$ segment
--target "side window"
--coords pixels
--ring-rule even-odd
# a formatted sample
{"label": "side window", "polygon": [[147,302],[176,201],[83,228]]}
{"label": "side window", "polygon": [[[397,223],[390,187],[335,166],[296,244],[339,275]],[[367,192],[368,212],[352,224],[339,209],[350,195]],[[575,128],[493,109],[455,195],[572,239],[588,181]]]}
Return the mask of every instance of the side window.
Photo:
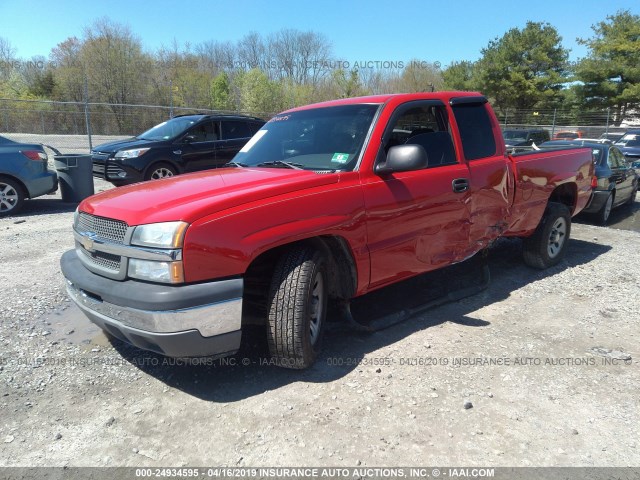
{"label": "side window", "polygon": [[252,134],[249,128],[248,123],[244,121],[228,120],[222,120],[222,137],[224,140],[244,138],[248,138],[252,136]]}
{"label": "side window", "polygon": [[263,123],[259,122],[249,122],[250,134],[253,135],[263,126]]}
{"label": "side window", "polygon": [[610,168],[627,168],[626,163],[624,157],[620,151],[612,147],[609,152],[609,159],[608,161]]}
{"label": "side window", "polygon": [[479,159],[491,156],[496,154],[496,144],[490,120],[489,115],[484,104],[477,104],[462,104],[453,106],[453,111],[460,133],[464,154],[467,160]]}
{"label": "side window", "polygon": [[189,130],[188,135],[193,137],[192,143],[204,142],[219,140],[219,132],[217,126],[218,126],[217,122],[208,121],[195,126]]}
{"label": "side window", "polygon": [[443,106],[424,105],[410,108],[401,113],[394,121],[391,131],[386,131],[384,147],[380,152],[385,156],[389,149],[394,146],[405,144],[421,145],[427,153],[429,167],[457,163],[455,151],[449,130],[446,112]]}

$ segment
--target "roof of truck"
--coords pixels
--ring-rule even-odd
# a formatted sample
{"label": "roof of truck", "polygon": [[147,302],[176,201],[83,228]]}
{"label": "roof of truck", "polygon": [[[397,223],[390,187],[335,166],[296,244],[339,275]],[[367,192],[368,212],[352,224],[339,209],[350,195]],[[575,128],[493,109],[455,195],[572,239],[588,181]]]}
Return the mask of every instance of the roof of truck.
{"label": "roof of truck", "polygon": [[383,104],[394,99],[402,99],[403,101],[422,100],[439,100],[446,103],[452,98],[457,97],[476,96],[482,96],[482,94],[477,92],[457,91],[442,91],[438,92],[427,92],[409,93],[387,94],[346,98],[317,103],[294,108],[286,111],[290,112],[312,108],[331,107],[335,106],[359,104]]}

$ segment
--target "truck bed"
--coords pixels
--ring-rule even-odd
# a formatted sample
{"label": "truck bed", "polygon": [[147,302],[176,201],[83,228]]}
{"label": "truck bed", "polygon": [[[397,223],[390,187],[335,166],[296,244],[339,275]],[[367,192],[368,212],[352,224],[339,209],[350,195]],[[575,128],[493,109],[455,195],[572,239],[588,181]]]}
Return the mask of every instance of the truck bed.
{"label": "truck bed", "polygon": [[516,177],[515,193],[509,226],[504,236],[521,236],[526,235],[533,231],[539,223],[548,202],[551,192],[562,185],[566,184],[566,195],[575,194],[575,201],[571,210],[572,217],[577,214],[588,204],[592,193],[591,184],[592,158],[591,149],[570,147],[565,149],[541,150],[520,153],[509,156],[515,168]]}

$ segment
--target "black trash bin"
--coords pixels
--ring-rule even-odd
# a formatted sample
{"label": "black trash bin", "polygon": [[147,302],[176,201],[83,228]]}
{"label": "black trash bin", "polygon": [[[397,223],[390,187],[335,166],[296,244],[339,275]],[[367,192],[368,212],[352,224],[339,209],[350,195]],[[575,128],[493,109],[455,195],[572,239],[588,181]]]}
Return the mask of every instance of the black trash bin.
{"label": "black trash bin", "polygon": [[67,154],[63,155],[54,155],[54,164],[58,175],[61,194],[63,202],[78,203],[89,196],[94,195],[94,190],[92,166],[92,159],[90,155],[76,154]]}

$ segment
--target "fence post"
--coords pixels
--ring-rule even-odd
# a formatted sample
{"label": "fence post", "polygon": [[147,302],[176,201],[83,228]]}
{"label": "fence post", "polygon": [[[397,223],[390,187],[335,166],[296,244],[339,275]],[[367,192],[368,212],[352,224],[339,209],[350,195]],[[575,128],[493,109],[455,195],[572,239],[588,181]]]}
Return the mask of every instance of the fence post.
{"label": "fence post", "polygon": [[84,83],[84,106],[86,129],[88,138],[89,146],[89,152],[93,151],[92,144],[92,138],[90,118],[89,104],[88,93],[88,80],[85,74]]}
{"label": "fence post", "polygon": [[169,114],[170,118],[173,118],[174,116],[173,94],[173,90],[172,79],[169,80],[170,90],[170,109]]}
{"label": "fence post", "polygon": [[508,121],[508,109],[505,109],[504,126],[505,131],[507,129]]}
{"label": "fence post", "polygon": [[557,108],[554,108],[554,111],[552,123],[552,128],[551,135],[552,139],[553,139],[555,131],[556,118],[557,112]]}
{"label": "fence post", "polygon": [[608,107],[607,110],[607,117],[606,124],[605,135],[608,134],[609,123],[610,119],[610,107]]}

